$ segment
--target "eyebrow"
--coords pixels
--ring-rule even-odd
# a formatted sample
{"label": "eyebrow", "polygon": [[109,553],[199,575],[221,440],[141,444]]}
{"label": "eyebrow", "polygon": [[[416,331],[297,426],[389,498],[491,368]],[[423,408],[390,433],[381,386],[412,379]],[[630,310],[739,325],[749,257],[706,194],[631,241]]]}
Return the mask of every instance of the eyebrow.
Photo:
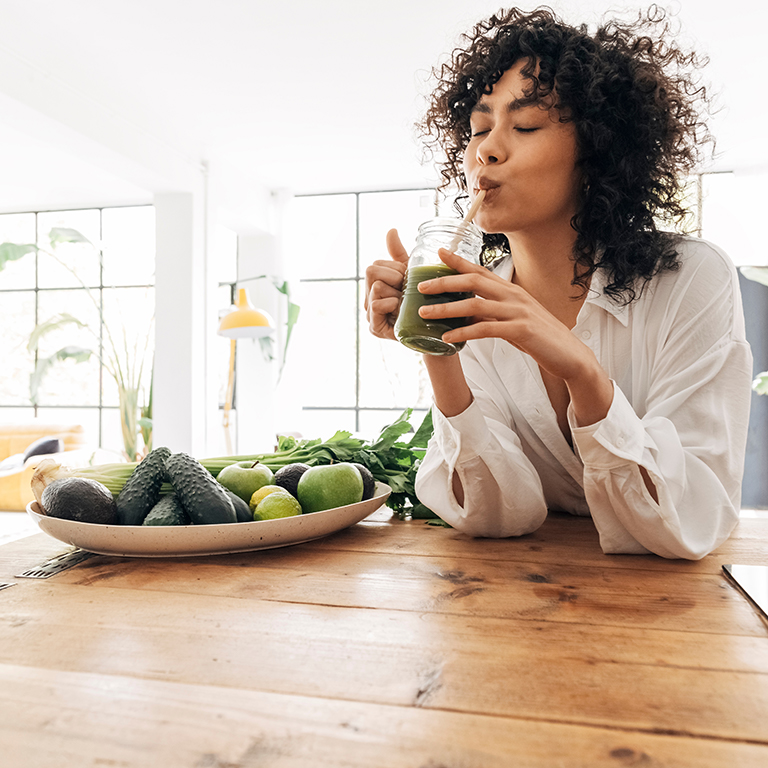
{"label": "eyebrow", "polygon": [[[516,98],[509,102],[506,108],[507,112],[512,113],[536,104],[541,100],[531,97],[524,97],[522,98]],[[472,109],[471,113],[479,112],[485,114],[491,114],[492,110],[489,104],[481,100],[476,103]]]}

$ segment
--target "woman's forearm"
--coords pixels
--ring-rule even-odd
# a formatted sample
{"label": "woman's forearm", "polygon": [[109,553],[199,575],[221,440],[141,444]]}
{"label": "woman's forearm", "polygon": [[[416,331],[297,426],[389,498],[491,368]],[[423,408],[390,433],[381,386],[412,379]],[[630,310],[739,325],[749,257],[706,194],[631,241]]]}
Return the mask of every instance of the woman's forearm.
{"label": "woman's forearm", "polygon": [[468,408],[472,401],[472,395],[463,373],[460,360],[458,355],[446,356],[439,356],[425,355],[424,360],[431,382],[434,400],[437,407],[445,416],[450,417],[458,415]]}
{"label": "woman's forearm", "polygon": [[[458,355],[442,357],[438,356],[424,355],[424,361],[431,381],[435,405],[445,416],[449,417],[458,415],[468,408],[473,399],[465,378]],[[464,491],[458,473],[454,472],[452,479],[452,487],[457,503],[463,507],[464,503]]]}

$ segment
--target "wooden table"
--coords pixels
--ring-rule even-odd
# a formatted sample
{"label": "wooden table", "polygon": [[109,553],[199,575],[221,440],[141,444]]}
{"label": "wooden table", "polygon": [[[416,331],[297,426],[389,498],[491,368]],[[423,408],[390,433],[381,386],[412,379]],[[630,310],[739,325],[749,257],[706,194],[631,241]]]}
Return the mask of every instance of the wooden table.
{"label": "wooden table", "polygon": [[553,515],[536,534],[513,540],[472,540],[452,530],[392,519],[382,511],[366,521],[319,541],[276,550],[197,558],[150,560],[95,556],[45,581],[14,577],[68,547],[41,533],[0,547],[0,581],[17,585],[0,591],[0,764],[9,768],[172,767],[205,768],[396,766],[431,768],[688,766],[741,768],[768,765],[768,629],[753,609],[720,574],[722,562],[768,563],[768,520],[744,520],[726,546],[700,562],[669,561],[653,556],[603,556],[591,520]]}

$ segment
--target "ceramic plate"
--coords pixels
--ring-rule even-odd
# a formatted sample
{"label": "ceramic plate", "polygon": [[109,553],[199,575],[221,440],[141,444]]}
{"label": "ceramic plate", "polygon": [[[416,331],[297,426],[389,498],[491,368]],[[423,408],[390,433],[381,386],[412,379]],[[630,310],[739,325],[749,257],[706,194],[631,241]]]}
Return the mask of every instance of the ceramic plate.
{"label": "ceramic plate", "polygon": [[384,504],[392,489],[388,485],[377,482],[373,498],[354,504],[314,513],[275,520],[215,525],[161,526],[112,526],[78,522],[41,515],[37,501],[30,502],[26,510],[42,531],[61,541],[98,554],[140,557],[166,557],[204,555],[242,552],[282,547],[321,538],[350,526],[364,519]]}

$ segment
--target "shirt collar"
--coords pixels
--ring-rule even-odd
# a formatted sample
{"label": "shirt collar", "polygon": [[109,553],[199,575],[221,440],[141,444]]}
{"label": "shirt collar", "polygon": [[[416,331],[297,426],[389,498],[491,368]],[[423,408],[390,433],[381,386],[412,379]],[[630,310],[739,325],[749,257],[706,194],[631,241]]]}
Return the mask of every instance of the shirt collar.
{"label": "shirt collar", "polygon": [[603,270],[597,269],[592,276],[586,299],[584,304],[590,304],[601,308],[613,316],[626,327],[629,319],[628,314],[628,305],[618,302],[604,292],[605,282],[605,274]]}

